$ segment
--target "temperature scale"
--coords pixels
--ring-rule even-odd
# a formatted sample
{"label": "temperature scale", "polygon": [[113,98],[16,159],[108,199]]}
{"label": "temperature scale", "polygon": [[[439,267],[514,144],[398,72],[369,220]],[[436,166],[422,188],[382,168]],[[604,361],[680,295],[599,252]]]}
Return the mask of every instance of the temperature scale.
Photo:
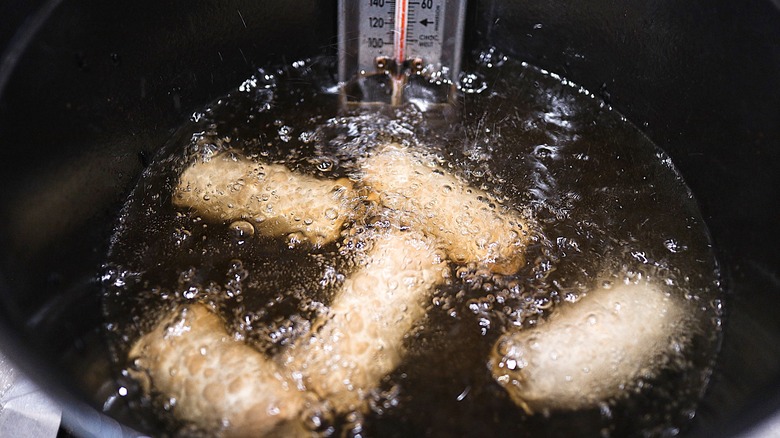
{"label": "temperature scale", "polygon": [[431,105],[449,103],[460,68],[466,0],[339,0],[339,79],[342,84],[342,98],[346,104],[388,104],[396,106],[406,102],[412,102],[424,109]]}

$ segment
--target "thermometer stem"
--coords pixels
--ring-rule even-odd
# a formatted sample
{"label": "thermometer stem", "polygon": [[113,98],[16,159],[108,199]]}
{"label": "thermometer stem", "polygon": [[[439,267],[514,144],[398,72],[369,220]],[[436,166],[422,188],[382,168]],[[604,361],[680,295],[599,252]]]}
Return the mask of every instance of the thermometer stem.
{"label": "thermometer stem", "polygon": [[394,57],[399,71],[401,70],[406,59],[407,22],[408,12],[408,0],[396,0],[395,4],[394,27]]}

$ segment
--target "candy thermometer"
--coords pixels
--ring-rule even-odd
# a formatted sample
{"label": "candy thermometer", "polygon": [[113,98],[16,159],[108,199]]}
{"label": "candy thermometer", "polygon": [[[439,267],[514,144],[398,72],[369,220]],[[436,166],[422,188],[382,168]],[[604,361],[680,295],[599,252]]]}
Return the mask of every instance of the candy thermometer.
{"label": "candy thermometer", "polygon": [[460,70],[466,0],[339,0],[338,28],[339,36],[339,79],[342,84],[342,99],[347,104],[388,104],[397,106],[410,101],[424,109],[431,105],[448,103]]}

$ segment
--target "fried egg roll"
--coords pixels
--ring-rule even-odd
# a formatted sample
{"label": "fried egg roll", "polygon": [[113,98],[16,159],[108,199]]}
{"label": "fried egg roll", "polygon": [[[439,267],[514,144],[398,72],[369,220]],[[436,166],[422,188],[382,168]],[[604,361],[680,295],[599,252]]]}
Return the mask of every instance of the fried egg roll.
{"label": "fried egg roll", "polygon": [[363,181],[370,189],[379,193],[380,202],[389,208],[403,212],[419,221],[424,232],[437,237],[442,243],[450,259],[458,263],[478,263],[499,274],[513,274],[524,264],[524,251],[529,239],[529,230],[522,218],[507,208],[502,207],[491,195],[470,185],[423,154],[397,144],[390,144],[379,148],[362,163]]}
{"label": "fried egg roll", "polygon": [[133,364],[131,373],[147,394],[154,392],[171,400],[176,418],[198,425],[208,433],[224,437],[285,436],[301,436],[305,431],[298,416],[305,403],[305,396],[288,379],[274,362],[261,353],[227,333],[224,322],[204,305],[195,304],[182,306],[161,320],[152,331],[141,337],[130,350],[129,357]]}
{"label": "fried egg roll", "polygon": [[346,178],[335,180],[322,179],[298,173],[278,164],[262,164],[234,152],[224,152],[212,157],[207,161],[199,161],[184,170],[173,193],[173,202],[175,206],[192,210],[206,220],[224,222],[246,220],[260,233],[267,236],[282,236],[294,234],[297,239],[310,242],[317,247],[334,241],[339,237],[342,225],[358,203],[358,197],[351,182]]}
{"label": "fried egg roll", "polygon": [[640,378],[650,378],[663,368],[676,349],[683,348],[685,343],[686,321],[683,304],[657,287],[649,284],[620,284],[607,289],[594,290],[577,302],[556,310],[547,321],[534,328],[505,333],[495,344],[490,361],[493,376],[508,392],[517,405],[529,412],[549,410],[573,410],[593,407],[626,393]]}
{"label": "fried egg roll", "polygon": [[418,232],[400,231],[396,229],[375,238],[373,246],[366,255],[362,268],[350,276],[336,296],[327,314],[315,322],[311,334],[285,352],[285,367],[300,371],[300,377],[305,387],[329,402],[335,411],[341,413],[363,409],[366,396],[379,385],[381,379],[399,365],[405,354],[404,338],[424,316],[433,289],[447,279],[448,271],[441,252],[437,250],[435,241]]}

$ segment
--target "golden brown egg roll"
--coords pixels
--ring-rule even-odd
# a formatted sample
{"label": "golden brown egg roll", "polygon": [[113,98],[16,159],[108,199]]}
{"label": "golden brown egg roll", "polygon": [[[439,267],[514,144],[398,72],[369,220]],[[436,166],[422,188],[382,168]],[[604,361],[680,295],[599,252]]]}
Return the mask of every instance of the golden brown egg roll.
{"label": "golden brown egg roll", "polygon": [[209,433],[225,437],[286,436],[300,436],[306,432],[298,416],[305,403],[305,396],[283,374],[275,363],[259,352],[228,334],[223,321],[204,305],[195,304],[181,307],[164,318],[151,331],[140,338],[131,349],[129,357],[133,363],[132,376],[141,383],[142,389],[148,394],[152,391],[174,401],[174,416],[197,425]]}
{"label": "golden brown egg roll", "polygon": [[363,409],[366,396],[378,386],[382,378],[397,367],[405,355],[404,338],[426,313],[426,306],[435,287],[445,281],[449,274],[441,251],[437,251],[434,240],[418,232],[396,230],[376,237],[361,269],[350,276],[334,299],[329,312],[314,323],[311,334],[283,353],[286,368],[300,371],[303,384],[328,402],[336,412],[343,413]]}
{"label": "golden brown egg roll", "polygon": [[594,290],[577,302],[556,310],[547,321],[532,329],[507,332],[496,342],[490,361],[494,378],[506,389],[516,404],[528,412],[548,410],[573,410],[592,407],[626,393],[641,378],[650,378],[663,368],[675,348],[681,348],[685,343],[686,321],[683,302],[669,296],[657,286],[642,284],[620,284],[607,289]]}
{"label": "golden brown egg roll", "polygon": [[509,209],[504,208],[488,193],[470,186],[463,180],[437,164],[429,157],[397,144],[389,144],[379,148],[362,163],[363,181],[370,189],[379,193],[380,202],[389,208],[400,211],[420,222],[424,232],[437,237],[442,243],[450,259],[457,263],[478,263],[497,273],[504,274],[513,274],[524,264],[524,251],[529,239],[529,230],[523,219]]}
{"label": "golden brown egg roll", "polygon": [[294,234],[301,240],[306,240],[318,247],[336,240],[339,236],[343,224],[358,203],[358,197],[351,182],[346,178],[335,180],[322,179],[294,172],[279,164],[261,164],[236,152],[224,152],[212,157],[207,161],[198,161],[183,171],[173,195],[174,206],[190,209],[210,221],[230,222],[243,219],[251,224],[262,234],[268,236],[282,236]]}

